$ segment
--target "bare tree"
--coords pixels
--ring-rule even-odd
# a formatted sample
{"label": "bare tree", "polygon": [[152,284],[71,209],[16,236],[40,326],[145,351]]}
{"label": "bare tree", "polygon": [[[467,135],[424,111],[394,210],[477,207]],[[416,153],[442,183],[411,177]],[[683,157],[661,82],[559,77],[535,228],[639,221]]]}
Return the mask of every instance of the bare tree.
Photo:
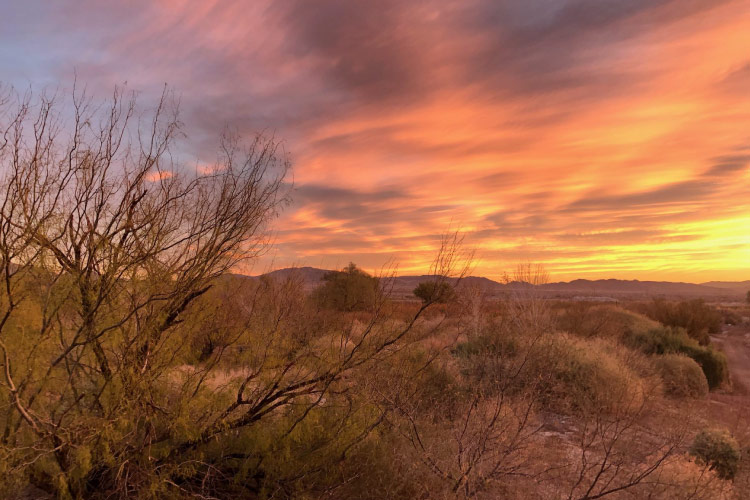
{"label": "bare tree", "polygon": [[18,469],[47,456],[54,458],[44,471],[42,482],[79,497],[100,472],[80,455],[95,455],[123,414],[134,418],[121,432],[126,445],[110,453],[133,453],[153,438],[155,416],[168,411],[155,392],[171,361],[166,353],[181,341],[172,335],[189,305],[211,288],[213,280],[243,260],[256,256],[264,248],[267,225],[285,201],[283,181],[289,164],[276,141],[259,136],[246,145],[230,134],[224,135],[220,156],[209,172],[192,171],[174,161],[170,151],[181,131],[173,96],[166,90],[148,119],[137,115],[135,97],[116,90],[106,108],[96,105],[82,92],[73,91],[72,111],[60,106],[58,96],[28,94],[4,101],[0,161],[3,195],[0,208],[0,263],[4,269],[0,337],[4,389],[10,405],[3,422],[2,447],[15,452]]}

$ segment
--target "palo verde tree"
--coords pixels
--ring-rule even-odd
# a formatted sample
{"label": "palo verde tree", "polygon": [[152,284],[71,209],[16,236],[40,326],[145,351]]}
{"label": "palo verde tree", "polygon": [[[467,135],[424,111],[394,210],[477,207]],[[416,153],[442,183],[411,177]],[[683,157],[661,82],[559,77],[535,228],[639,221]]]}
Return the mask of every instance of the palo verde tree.
{"label": "palo verde tree", "polygon": [[170,432],[156,423],[170,412],[161,381],[174,366],[175,329],[192,303],[210,289],[213,280],[243,260],[254,257],[263,247],[266,227],[284,202],[283,181],[289,166],[276,141],[259,136],[247,144],[227,133],[215,166],[201,173],[174,162],[171,152],[181,132],[175,102],[166,90],[153,111],[139,116],[135,97],[116,89],[107,106],[96,105],[84,93],[74,91],[71,108],[64,107],[58,97],[6,94],[0,109],[0,166],[2,173],[0,208],[0,266],[3,270],[0,318],[0,363],[2,370],[2,397],[8,408],[0,420],[4,461],[11,472],[18,471],[61,496],[83,497],[110,479],[109,468],[122,466]]}
{"label": "palo verde tree", "polygon": [[[5,94],[0,103],[0,268],[2,272],[0,299],[0,463],[4,492],[29,482],[62,498],[257,496],[270,489],[283,489],[293,497],[294,485],[326,470],[326,465],[341,460],[384,419],[379,409],[358,402],[351,381],[408,340],[429,304],[422,304],[407,321],[394,322],[383,287],[371,286],[367,321],[332,324],[314,321],[297,284],[223,280],[239,262],[256,257],[266,244],[267,228],[286,200],[284,179],[290,164],[276,141],[258,135],[247,144],[231,134],[225,136],[215,165],[201,170],[180,165],[173,154],[182,133],[176,107],[168,91],[150,112],[139,112],[134,97],[117,90],[106,105],[96,105],[85,94],[75,92],[69,109],[57,97]],[[450,275],[458,262],[456,247],[446,240],[436,261],[434,274]],[[305,460],[284,469],[289,444],[305,450]],[[196,339],[206,338],[199,330],[218,328],[205,349],[196,357]],[[333,432],[304,440],[308,420]],[[221,297],[229,322],[209,313]]]}

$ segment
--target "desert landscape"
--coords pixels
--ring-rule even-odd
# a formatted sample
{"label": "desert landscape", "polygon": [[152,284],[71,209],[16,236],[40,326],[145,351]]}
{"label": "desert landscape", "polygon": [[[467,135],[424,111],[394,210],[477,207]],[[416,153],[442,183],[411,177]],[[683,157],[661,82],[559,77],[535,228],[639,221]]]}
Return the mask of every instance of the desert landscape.
{"label": "desert landscape", "polygon": [[0,500],[744,500],[750,498],[750,195],[750,3],[746,0],[257,0],[41,1],[0,2]]}

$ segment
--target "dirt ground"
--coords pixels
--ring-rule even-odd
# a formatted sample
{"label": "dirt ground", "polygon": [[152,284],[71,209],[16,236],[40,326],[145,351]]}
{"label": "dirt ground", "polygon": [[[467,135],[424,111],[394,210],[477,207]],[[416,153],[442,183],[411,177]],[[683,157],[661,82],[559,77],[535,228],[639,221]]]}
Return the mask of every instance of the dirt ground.
{"label": "dirt ground", "polygon": [[732,383],[732,393],[739,395],[750,395],[750,325],[737,325],[735,326],[725,326],[721,334],[717,335],[711,337],[712,343],[726,354]]}
{"label": "dirt ground", "polygon": [[738,439],[743,443],[750,443],[750,324],[725,327],[721,334],[710,337],[713,345],[725,353],[727,357],[731,382],[731,386],[721,390],[713,391],[709,397],[707,409],[707,425],[726,427]]}

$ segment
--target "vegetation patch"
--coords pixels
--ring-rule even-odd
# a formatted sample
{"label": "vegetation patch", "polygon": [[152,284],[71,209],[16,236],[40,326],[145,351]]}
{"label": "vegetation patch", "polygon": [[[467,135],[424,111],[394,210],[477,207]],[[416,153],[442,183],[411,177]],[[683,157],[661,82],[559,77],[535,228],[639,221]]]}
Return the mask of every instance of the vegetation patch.
{"label": "vegetation patch", "polygon": [[585,340],[560,334],[547,336],[528,351],[528,358],[523,369],[525,385],[536,385],[542,396],[541,399],[544,405],[553,410],[567,412],[607,411],[611,412],[625,410],[639,405],[643,401],[644,389],[642,380],[634,370],[623,361],[616,346],[606,341],[598,340]]}
{"label": "vegetation patch", "polygon": [[648,303],[635,305],[635,309],[663,325],[683,328],[691,338],[695,339],[702,345],[708,345],[710,341],[709,335],[720,332],[723,319],[721,312],[715,308],[705,303],[704,299],[696,299],[688,301],[670,302],[663,299],[655,299]]}
{"label": "vegetation patch", "polygon": [[705,397],[709,390],[708,383],[701,367],[696,361],[684,355],[678,354],[669,354],[662,356],[658,356],[653,359],[658,372],[661,376],[666,394],[673,397],[684,398],[698,398]]}
{"label": "vegetation patch", "polygon": [[733,479],[738,471],[740,462],[741,455],[739,446],[736,440],[732,437],[728,431],[719,429],[708,429],[702,431],[696,436],[690,449],[690,453],[696,458],[696,462],[700,464],[708,465],[710,469],[715,471],[720,478],[727,479]]}
{"label": "vegetation patch", "polygon": [[672,327],[661,327],[645,332],[639,332],[629,331],[624,335],[623,340],[626,344],[647,354],[661,355],[666,354],[683,354],[695,360],[701,367],[711,389],[717,388],[728,381],[728,369],[725,355],[709,346],[702,346],[694,339],[688,336],[684,329]]}

